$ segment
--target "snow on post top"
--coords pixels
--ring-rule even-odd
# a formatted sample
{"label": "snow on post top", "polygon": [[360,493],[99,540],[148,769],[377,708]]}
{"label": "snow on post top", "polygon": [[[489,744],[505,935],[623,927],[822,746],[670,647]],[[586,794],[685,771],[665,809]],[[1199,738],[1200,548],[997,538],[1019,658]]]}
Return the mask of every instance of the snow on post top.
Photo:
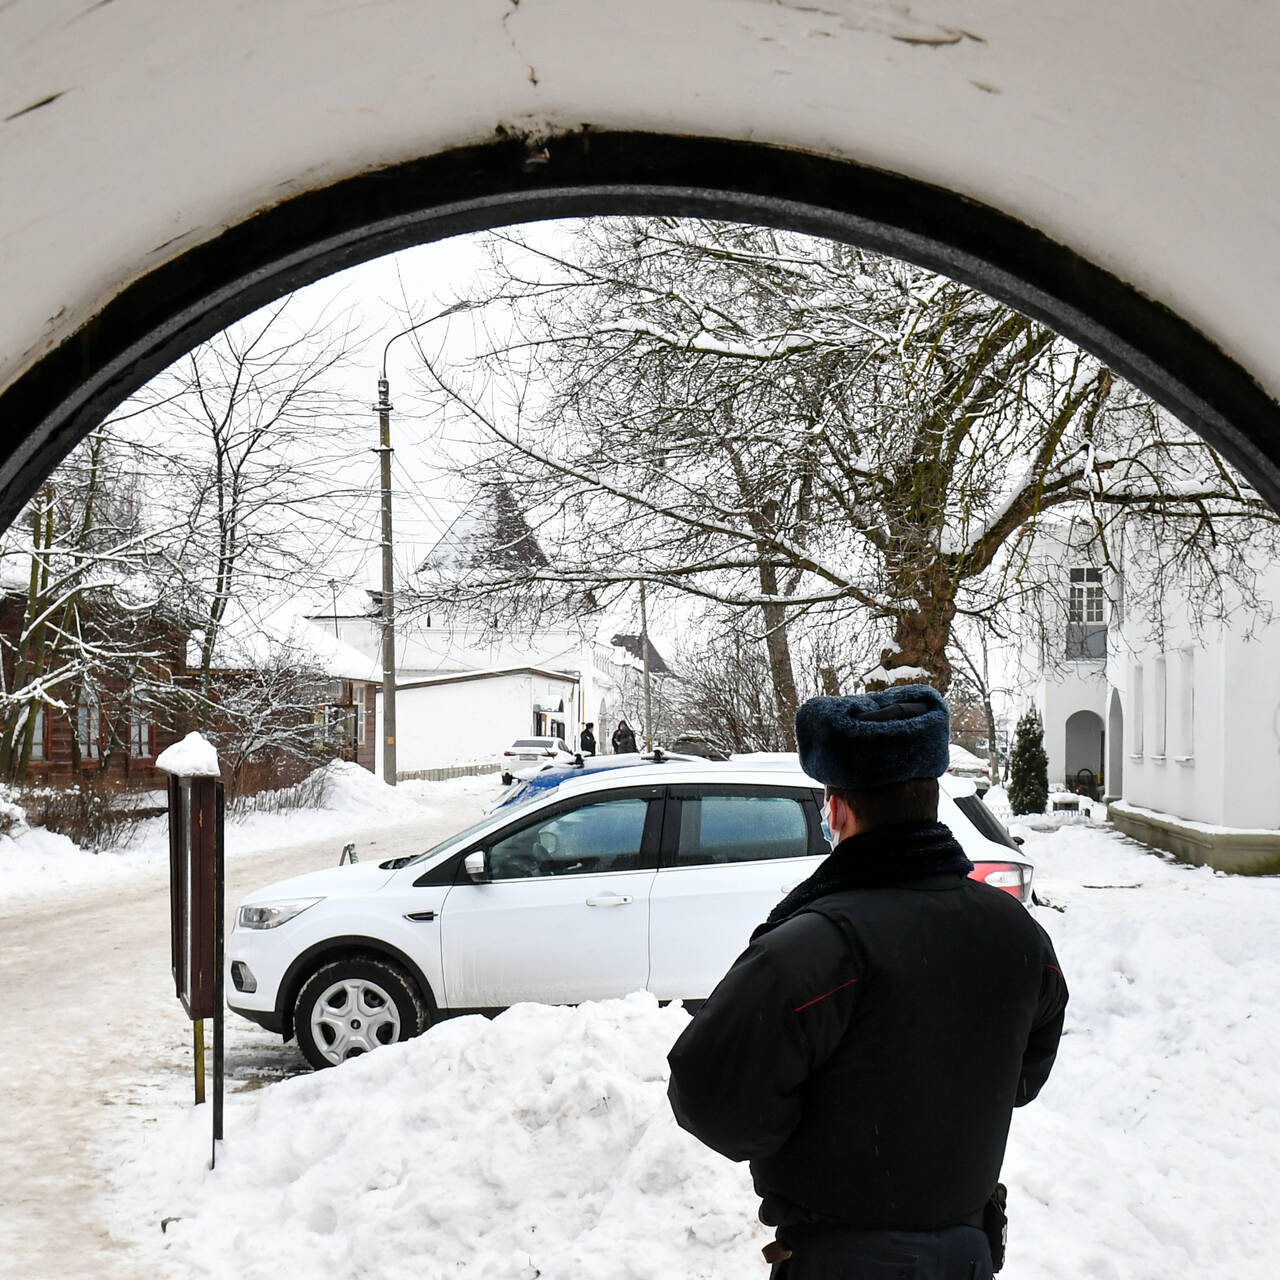
{"label": "snow on post top", "polygon": [[215,747],[197,731],[189,732],[182,740],[165,749],[156,760],[156,767],[178,777],[220,777],[220,768]]}

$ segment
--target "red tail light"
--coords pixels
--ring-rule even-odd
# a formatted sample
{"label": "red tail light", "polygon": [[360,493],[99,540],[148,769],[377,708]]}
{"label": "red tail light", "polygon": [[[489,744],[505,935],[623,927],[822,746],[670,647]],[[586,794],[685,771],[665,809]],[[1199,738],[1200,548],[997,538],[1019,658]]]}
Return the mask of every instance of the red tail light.
{"label": "red tail light", "polygon": [[1030,902],[1033,870],[1030,866],[1009,862],[981,862],[976,864],[969,877],[989,884],[1011,894],[1024,904]]}

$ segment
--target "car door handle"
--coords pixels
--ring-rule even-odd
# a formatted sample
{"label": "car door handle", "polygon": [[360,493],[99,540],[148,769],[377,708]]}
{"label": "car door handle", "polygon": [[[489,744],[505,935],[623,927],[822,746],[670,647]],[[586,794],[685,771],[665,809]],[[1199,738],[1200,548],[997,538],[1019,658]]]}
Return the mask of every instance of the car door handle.
{"label": "car door handle", "polygon": [[586,898],[586,906],[600,906],[609,907],[625,905],[631,903],[634,898],[630,895],[620,895],[611,893]]}
{"label": "car door handle", "polygon": [[780,886],[780,891],[784,894],[786,894],[797,888],[802,881],[799,880],[786,883]]}

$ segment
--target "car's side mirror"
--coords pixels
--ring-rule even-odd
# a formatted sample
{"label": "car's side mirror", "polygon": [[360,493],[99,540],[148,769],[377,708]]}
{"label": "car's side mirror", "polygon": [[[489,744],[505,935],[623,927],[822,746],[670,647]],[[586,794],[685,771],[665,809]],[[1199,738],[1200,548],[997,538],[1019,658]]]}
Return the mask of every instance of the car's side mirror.
{"label": "car's side mirror", "polygon": [[482,883],[487,882],[489,878],[487,865],[488,859],[487,850],[476,850],[466,856],[464,860],[464,869],[469,878],[476,883]]}
{"label": "car's side mirror", "polygon": [[1025,839],[1020,836],[1014,835],[1012,838],[1015,844],[1022,847],[1025,843]]}

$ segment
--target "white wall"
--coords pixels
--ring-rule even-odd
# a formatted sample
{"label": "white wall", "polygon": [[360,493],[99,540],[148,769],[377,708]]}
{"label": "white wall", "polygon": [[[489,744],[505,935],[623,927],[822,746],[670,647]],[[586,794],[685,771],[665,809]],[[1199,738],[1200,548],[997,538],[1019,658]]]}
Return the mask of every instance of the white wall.
{"label": "white wall", "polygon": [[499,761],[503,750],[516,738],[534,733],[533,704],[564,698],[566,728],[573,724],[576,713],[576,686],[572,681],[523,673],[397,690],[397,768],[401,773],[462,764]]}
{"label": "white wall", "polygon": [[[1234,612],[1226,625],[1207,624],[1198,631],[1193,624],[1194,600],[1168,591],[1164,594],[1165,632],[1158,642],[1147,638],[1148,620],[1135,609],[1122,628],[1124,643],[1110,666],[1113,679],[1123,676],[1126,750],[1123,798],[1130,803],[1190,820],[1234,828],[1280,828],[1280,625],[1258,628],[1255,638],[1246,640],[1244,611]],[[1280,600],[1280,570],[1268,570],[1262,575],[1262,595]],[[1133,685],[1139,668],[1142,682],[1142,725],[1137,723]],[[1163,659],[1165,696],[1161,699],[1159,669]],[[1164,722],[1163,751],[1159,740],[1162,711]]]}

